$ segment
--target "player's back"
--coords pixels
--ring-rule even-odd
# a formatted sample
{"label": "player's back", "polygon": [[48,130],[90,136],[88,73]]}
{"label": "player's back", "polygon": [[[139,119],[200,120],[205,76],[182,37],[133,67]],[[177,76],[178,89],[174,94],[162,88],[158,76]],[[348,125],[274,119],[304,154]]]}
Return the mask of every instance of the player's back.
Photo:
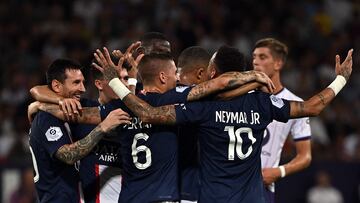
{"label": "player's back", "polygon": [[45,112],[40,111],[35,117],[32,123],[29,142],[30,144],[30,150],[32,155],[34,170],[34,180],[40,202],[79,202],[80,198],[78,188],[78,172],[75,167],[75,165],[69,165],[57,159],[55,156],[57,149],[63,145],[71,143],[67,133],[63,122],[49,114]]}
{"label": "player's back", "polygon": [[[122,151],[122,155],[124,159],[124,179],[122,192],[120,196],[120,202],[145,202],[168,201],[179,200],[178,180],[177,147],[176,127],[161,126],[148,124],[144,124],[136,117],[132,119],[132,123],[123,127],[131,134],[127,134],[125,139],[122,139],[122,144],[124,147]],[[169,103],[162,98],[160,94],[149,93],[146,95],[138,95],[143,99],[152,105],[157,106]]]}
{"label": "player's back", "polygon": [[[176,201],[179,200],[178,163],[178,149],[176,133],[177,129],[174,125],[173,127],[157,125],[145,124],[140,121],[138,117],[134,116],[122,103],[118,106],[130,113],[133,118],[130,124],[123,126],[120,132],[121,148],[121,154],[123,161],[123,181],[122,190],[120,195],[119,202],[133,203],[142,202]],[[166,94],[148,93],[144,95],[141,94],[138,96],[154,106],[158,106],[180,102],[184,102],[185,97],[179,97],[175,91],[174,94]]]}
{"label": "player's back", "polygon": [[179,105],[176,109],[177,123],[193,123],[199,127],[201,188],[199,202],[263,202],[263,186],[261,174],[261,166],[260,155],[264,129],[274,118],[286,120],[289,113],[289,107],[287,103],[267,94],[259,92],[254,92],[235,99],[230,101],[214,101],[190,103],[185,105]]}

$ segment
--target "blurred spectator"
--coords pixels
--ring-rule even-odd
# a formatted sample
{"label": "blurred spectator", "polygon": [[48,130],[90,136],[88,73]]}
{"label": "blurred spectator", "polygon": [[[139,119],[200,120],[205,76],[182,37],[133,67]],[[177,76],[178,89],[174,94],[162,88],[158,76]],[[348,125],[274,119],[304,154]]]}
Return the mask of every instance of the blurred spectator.
{"label": "blurred spectator", "polygon": [[316,185],[309,190],[307,197],[308,203],[341,203],[343,202],[343,198],[341,192],[334,187],[333,187],[331,183],[331,179],[329,175],[326,171],[319,171],[316,175],[315,180],[316,178]]}
{"label": "blurred spectator", "polygon": [[33,169],[31,168],[25,168],[21,173],[21,178],[20,183],[18,189],[14,191],[11,195],[10,199],[10,203],[35,203],[36,201],[35,189],[33,181]]}

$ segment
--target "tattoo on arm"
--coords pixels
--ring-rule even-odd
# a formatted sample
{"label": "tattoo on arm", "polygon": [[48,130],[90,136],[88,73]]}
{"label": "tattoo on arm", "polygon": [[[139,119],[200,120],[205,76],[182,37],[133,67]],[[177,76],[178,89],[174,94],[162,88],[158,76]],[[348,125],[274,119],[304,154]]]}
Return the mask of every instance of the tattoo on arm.
{"label": "tattoo on arm", "polygon": [[320,99],[322,104],[325,105],[326,105],[324,96],[320,93],[317,95]]}
{"label": "tattoo on arm", "polygon": [[65,145],[59,148],[56,153],[55,156],[60,160],[68,164],[74,164],[74,163],[87,155],[99,141],[104,135],[104,134],[99,125],[94,129],[84,138],[74,143]]}
{"label": "tattoo on arm", "polygon": [[130,110],[144,122],[146,123],[159,124],[166,124],[170,125],[175,123],[176,121],[176,116],[175,109],[174,105],[170,105],[157,107],[153,107],[146,102],[136,96],[132,94],[130,94],[124,98],[123,101]]}
{"label": "tattoo on arm", "polygon": [[77,120],[78,120],[78,123],[95,124],[99,124],[101,121],[100,111],[98,107],[85,107],[87,108],[83,108],[83,109],[80,116]]}
{"label": "tattoo on arm", "polygon": [[255,80],[255,72],[251,71],[248,71],[244,72],[231,72],[225,73],[220,76],[219,77],[202,83],[193,87],[191,91],[189,93],[187,99],[187,101],[195,101],[213,94],[217,93],[221,91],[233,89],[252,81]]}
{"label": "tattoo on arm", "polygon": [[[70,120],[73,122],[91,124],[99,124],[101,121],[100,111],[99,111],[98,107],[87,107],[82,109],[81,115],[77,116],[74,120]],[[58,118],[65,121],[66,119],[65,115],[64,114],[60,109],[58,105],[43,103],[39,106],[39,109],[48,113],[49,113]]]}

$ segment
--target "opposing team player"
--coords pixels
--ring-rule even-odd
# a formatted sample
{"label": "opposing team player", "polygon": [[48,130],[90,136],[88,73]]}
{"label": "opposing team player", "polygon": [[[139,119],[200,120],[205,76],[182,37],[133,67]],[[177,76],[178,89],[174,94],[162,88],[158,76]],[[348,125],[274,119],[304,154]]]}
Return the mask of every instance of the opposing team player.
{"label": "opposing team player", "polygon": [[[304,169],[304,168],[308,167],[311,161],[311,144],[310,140],[311,136],[311,131],[309,123],[309,117],[292,119],[285,123],[274,121],[269,124],[265,131],[263,145],[261,154],[262,170],[263,178],[265,186],[265,201],[270,203],[275,202],[275,186],[274,182],[280,178]],[[304,101],[284,87],[281,81],[281,71],[285,65],[288,52],[288,49],[286,45],[275,39],[271,38],[265,38],[256,42],[253,54],[253,65],[254,69],[266,73],[272,80],[276,87],[274,95],[280,98],[297,101]],[[291,134],[294,141],[295,141],[296,153],[296,157],[289,162],[279,167],[279,163],[283,146],[289,134]]]}

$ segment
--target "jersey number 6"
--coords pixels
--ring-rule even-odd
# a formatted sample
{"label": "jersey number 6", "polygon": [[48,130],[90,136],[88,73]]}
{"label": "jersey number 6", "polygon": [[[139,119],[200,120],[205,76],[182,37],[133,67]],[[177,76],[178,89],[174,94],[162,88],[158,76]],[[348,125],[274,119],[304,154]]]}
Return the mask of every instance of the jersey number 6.
{"label": "jersey number 6", "polygon": [[[144,145],[136,146],[138,141],[139,140],[141,139],[146,141],[149,137],[147,134],[143,133],[139,133],[135,135],[134,138],[132,145],[132,152],[133,162],[138,169],[143,170],[147,168],[151,165],[152,161],[151,155],[151,151],[148,147]],[[136,155],[140,152],[145,152],[146,159],[145,163],[139,163],[138,160],[138,156]]]}

